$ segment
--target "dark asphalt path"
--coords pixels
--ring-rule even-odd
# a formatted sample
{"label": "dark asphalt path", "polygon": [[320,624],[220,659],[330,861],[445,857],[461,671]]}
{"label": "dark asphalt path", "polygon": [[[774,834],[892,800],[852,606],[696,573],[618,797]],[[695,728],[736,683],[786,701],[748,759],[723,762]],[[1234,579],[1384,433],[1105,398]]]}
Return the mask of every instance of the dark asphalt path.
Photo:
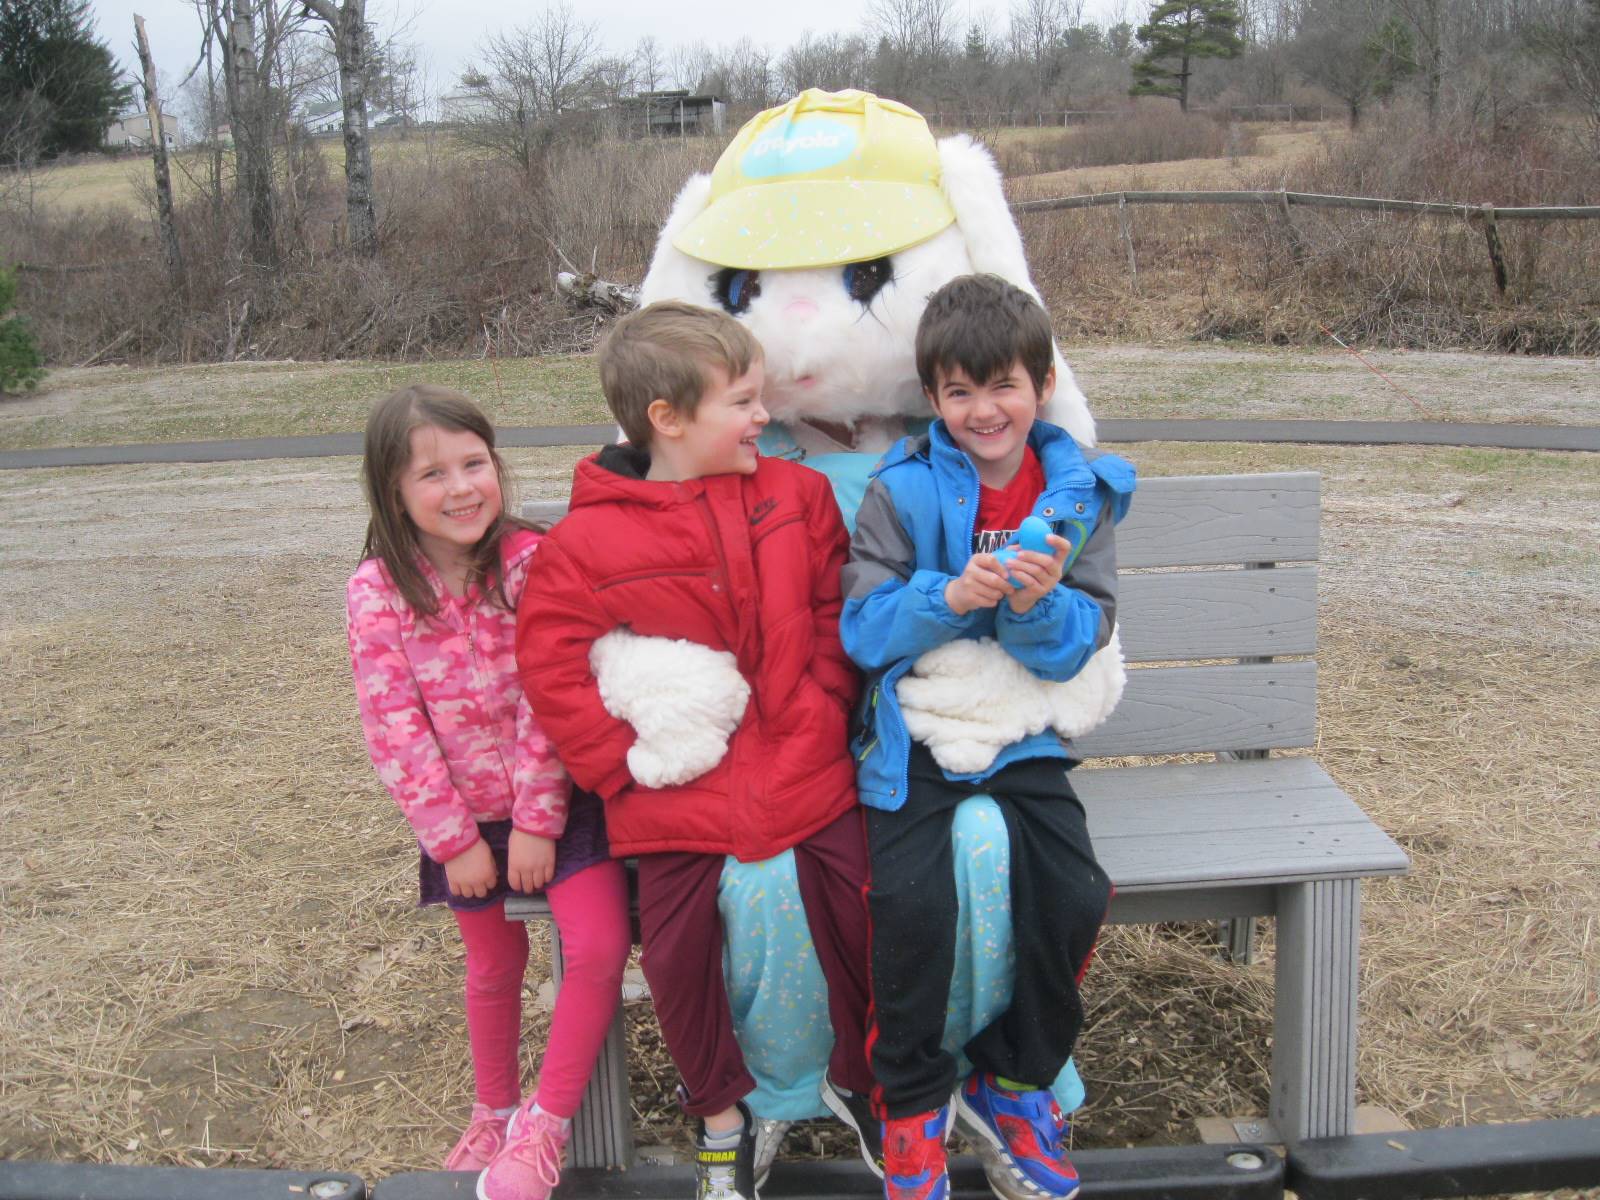
{"label": "dark asphalt path", "polygon": [[[1369,445],[1440,445],[1532,450],[1600,452],[1600,426],[1582,426],[1394,421],[1102,419],[1096,423],[1103,444],[1154,441]],[[346,434],[0,451],[0,469],[157,463],[197,463],[360,455],[361,434]],[[580,426],[506,427],[499,429],[499,445],[513,447],[590,446],[610,440],[613,425]]]}

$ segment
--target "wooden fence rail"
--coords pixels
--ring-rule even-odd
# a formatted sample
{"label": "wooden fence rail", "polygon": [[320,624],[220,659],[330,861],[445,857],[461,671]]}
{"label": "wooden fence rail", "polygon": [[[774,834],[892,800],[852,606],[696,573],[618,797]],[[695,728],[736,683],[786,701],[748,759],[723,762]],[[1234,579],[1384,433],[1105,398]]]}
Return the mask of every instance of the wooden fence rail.
{"label": "wooden fence rail", "polygon": [[1289,216],[1291,206],[1351,209],[1425,216],[1446,216],[1481,222],[1497,291],[1503,297],[1509,283],[1498,226],[1501,220],[1531,220],[1538,221],[1600,218],[1600,206],[1527,206],[1499,208],[1487,203],[1476,205],[1278,191],[1123,191],[1014,202],[1009,207],[1018,214],[1114,206],[1118,211],[1119,238],[1125,243],[1132,287],[1137,292],[1138,283],[1128,206],[1138,204],[1257,205],[1275,207],[1286,229],[1295,263],[1303,261],[1303,245]]}

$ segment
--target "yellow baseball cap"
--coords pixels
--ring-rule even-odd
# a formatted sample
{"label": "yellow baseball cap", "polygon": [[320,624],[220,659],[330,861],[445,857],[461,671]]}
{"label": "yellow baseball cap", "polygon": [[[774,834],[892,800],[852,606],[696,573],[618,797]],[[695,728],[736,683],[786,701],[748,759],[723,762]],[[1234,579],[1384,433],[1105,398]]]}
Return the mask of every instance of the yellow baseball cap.
{"label": "yellow baseball cap", "polygon": [[849,263],[885,256],[929,238],[954,222],[955,215],[942,191],[938,149],[923,117],[910,107],[857,90],[833,93],[809,88],[781,106],[762,111],[741,128],[713,168],[709,205],[672,239],[675,247],[689,256],[727,267],[750,269],[805,268]]}

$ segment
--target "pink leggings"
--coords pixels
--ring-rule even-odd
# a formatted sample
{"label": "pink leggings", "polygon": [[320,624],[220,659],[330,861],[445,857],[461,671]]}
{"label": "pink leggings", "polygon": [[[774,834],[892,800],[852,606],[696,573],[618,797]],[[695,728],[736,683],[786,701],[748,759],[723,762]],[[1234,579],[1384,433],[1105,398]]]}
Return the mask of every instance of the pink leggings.
{"label": "pink leggings", "polygon": [[[580,871],[545,891],[561,938],[565,969],[551,1022],[550,1034],[539,1073],[537,1100],[542,1109],[562,1118],[574,1116],[619,1000],[621,981],[631,943],[624,869],[619,861],[606,861]],[[521,1029],[522,985],[530,947],[524,922],[506,920],[503,902],[478,911],[453,911],[466,948],[465,1008],[478,1102],[499,1110],[521,1102],[518,1054]]]}

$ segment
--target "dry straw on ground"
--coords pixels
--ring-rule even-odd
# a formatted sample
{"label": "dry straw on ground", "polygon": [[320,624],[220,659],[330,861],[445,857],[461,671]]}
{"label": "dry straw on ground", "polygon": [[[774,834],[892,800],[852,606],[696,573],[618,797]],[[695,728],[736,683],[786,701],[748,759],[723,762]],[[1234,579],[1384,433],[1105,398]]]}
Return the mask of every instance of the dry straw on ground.
{"label": "dry straw on ground", "polygon": [[[412,908],[414,849],[365,761],[350,694],[340,595],[360,537],[353,463],[332,462],[11,473],[0,479],[8,520],[0,535],[0,672],[8,682],[0,808],[12,852],[0,860],[0,1155],[122,1162],[341,1166],[372,1176],[437,1165],[470,1104],[457,939],[446,915]],[[1600,561],[1588,532],[1600,526],[1600,474],[1579,456],[1388,450],[1142,446],[1132,452],[1147,473],[1317,467],[1325,472],[1320,760],[1414,857],[1413,875],[1366,890],[1360,1094],[1418,1125],[1600,1112],[1599,853],[1593,698],[1600,681]],[[1116,929],[1090,977],[1091,1022],[1079,1055],[1092,1100],[1076,1129],[1083,1146],[1191,1139],[1191,1118],[1263,1111],[1270,1049],[1271,937],[1248,969],[1219,962],[1202,927]],[[645,1005],[630,1009],[637,1116],[644,1140],[682,1143],[684,1127],[668,1100],[674,1080]],[[522,476],[553,495],[570,453],[517,453]],[[825,1126],[797,1131],[790,1155],[837,1152],[838,1137]],[[527,1052],[536,1054],[546,1025],[533,1000],[543,956],[530,974]]]}

